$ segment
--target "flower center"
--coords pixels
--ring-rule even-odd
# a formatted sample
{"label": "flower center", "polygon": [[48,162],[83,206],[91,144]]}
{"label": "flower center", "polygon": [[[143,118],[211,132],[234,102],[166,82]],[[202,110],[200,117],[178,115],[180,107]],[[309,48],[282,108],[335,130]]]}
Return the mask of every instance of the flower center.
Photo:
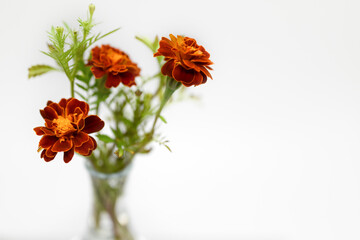
{"label": "flower center", "polygon": [[113,64],[116,64],[122,57],[122,55],[110,49],[109,48],[107,55],[111,60]]}
{"label": "flower center", "polygon": [[71,123],[72,122],[68,119],[61,116],[57,117],[59,118],[53,120],[53,125],[55,128],[55,134],[58,136],[63,136],[67,134],[76,130]]}

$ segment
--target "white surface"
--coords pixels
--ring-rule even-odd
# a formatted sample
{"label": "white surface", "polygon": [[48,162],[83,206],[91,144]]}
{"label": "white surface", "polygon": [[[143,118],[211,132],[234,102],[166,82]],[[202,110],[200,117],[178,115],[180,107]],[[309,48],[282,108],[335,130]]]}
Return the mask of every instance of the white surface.
{"label": "white surface", "polygon": [[[103,41],[125,50],[141,67],[144,73],[151,73],[153,66],[151,54],[132,37],[137,34],[150,37],[155,35],[166,36],[170,33],[187,35],[196,38],[211,54],[211,59],[214,63],[213,80],[202,86],[189,90],[202,96],[202,103],[185,102],[171,107],[165,114],[169,124],[161,128],[171,141],[172,153],[168,153],[165,148],[157,147],[151,155],[137,159],[129,184],[129,205],[134,225],[144,236],[190,236],[184,239],[202,239],[313,240],[360,240],[360,153],[359,149],[360,141],[360,67],[359,1],[225,1],[181,1],[132,1],[94,1],[96,7],[95,18],[101,23],[97,28],[105,32],[120,26],[122,30]],[[89,1],[5,1],[0,6],[1,39],[0,66],[1,147],[0,182],[0,239],[69,239],[82,231],[88,210],[90,197],[89,183],[81,158],[76,158],[69,164],[64,164],[60,156],[50,163],[43,162],[36,151],[39,139],[31,129],[43,124],[38,110],[43,107],[48,99],[56,100],[69,96],[69,88],[61,74],[53,74],[27,81],[27,69],[31,64],[50,63],[39,51],[46,49],[46,30],[64,20],[75,25],[75,18],[85,15]]]}

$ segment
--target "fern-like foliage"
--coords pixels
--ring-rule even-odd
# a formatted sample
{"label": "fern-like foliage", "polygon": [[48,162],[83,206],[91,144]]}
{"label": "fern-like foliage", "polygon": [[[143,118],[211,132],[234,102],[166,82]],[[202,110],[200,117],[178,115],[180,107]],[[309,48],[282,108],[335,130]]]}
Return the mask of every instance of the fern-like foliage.
{"label": "fern-like foliage", "polygon": [[[75,97],[75,88],[77,76],[85,75],[85,77],[88,77],[88,71],[85,65],[84,58],[85,51],[96,42],[105,37],[119,30],[120,28],[115,29],[105,34],[98,33],[96,34],[92,34],[92,28],[96,25],[93,20],[94,6],[90,4],[89,13],[86,20],[79,18],[78,21],[79,26],[78,30],[72,29],[65,21],[62,26],[52,27],[48,33],[49,40],[48,47],[48,51],[41,51],[46,55],[52,58],[55,62],[59,70],[64,72],[71,84],[71,96]],[[49,71],[38,71],[33,74],[38,68],[34,66],[29,69],[29,77],[33,77],[41,75]],[[54,69],[56,68],[48,66],[50,70]]]}

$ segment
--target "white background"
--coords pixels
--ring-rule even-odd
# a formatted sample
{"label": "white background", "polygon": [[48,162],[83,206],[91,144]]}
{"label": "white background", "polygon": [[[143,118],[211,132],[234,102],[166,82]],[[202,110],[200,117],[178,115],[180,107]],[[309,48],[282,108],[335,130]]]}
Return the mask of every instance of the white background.
{"label": "white background", "polygon": [[[150,240],[203,240],[323,240],[360,240],[360,150],[360,27],[360,2],[343,0],[303,1],[229,1],[162,0],[110,1],[94,1],[96,6],[95,19],[100,23],[96,29],[105,32],[118,27],[123,28],[104,41],[127,52],[139,65],[145,75],[156,71],[151,53],[133,36],[166,36],[170,33],[187,35],[194,38],[210,52],[214,68],[212,81],[189,90],[201,97],[201,103],[188,101],[171,106],[163,113],[169,123],[160,129],[170,139],[171,153],[157,145],[150,155],[137,158],[128,186],[128,202],[133,224],[139,232]],[[81,157],[76,157],[68,164],[63,163],[61,156],[49,163],[44,162],[36,151],[39,139],[31,129],[44,123],[38,111],[50,100],[57,101],[63,97],[69,97],[69,87],[63,75],[56,73],[28,80],[27,68],[34,64],[53,62],[39,52],[46,49],[47,31],[64,20],[76,28],[76,18],[86,16],[88,1],[63,0],[59,1],[30,1],[2,0],[0,6],[0,121],[1,125],[0,192],[0,240],[57,240],[70,239],[83,231],[90,204],[89,180]]]}

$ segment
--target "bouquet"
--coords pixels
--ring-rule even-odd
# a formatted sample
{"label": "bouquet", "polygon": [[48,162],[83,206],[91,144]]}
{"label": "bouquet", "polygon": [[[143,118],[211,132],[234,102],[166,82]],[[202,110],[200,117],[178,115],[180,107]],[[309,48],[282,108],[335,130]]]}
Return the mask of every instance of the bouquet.
{"label": "bouquet", "polygon": [[[94,21],[93,16],[96,7],[91,4],[86,20],[78,19],[79,29],[74,31],[66,22],[63,26],[52,27],[49,33],[48,51],[42,52],[54,60],[55,66],[45,64],[30,66],[29,71],[29,79],[53,71],[63,72],[70,83],[70,96],[62,98],[58,101],[48,101],[46,106],[39,111],[44,120],[44,125],[34,128],[35,133],[41,137],[38,150],[41,158],[48,162],[54,160],[58,153],[62,152],[64,162],[68,164],[76,153],[85,157],[92,181],[94,192],[94,202],[92,224],[86,239],[99,239],[106,235],[108,239],[135,239],[127,225],[126,217],[117,211],[119,201],[129,168],[136,154],[145,154],[151,151],[150,146],[152,142],[157,142],[169,148],[159,133],[157,128],[159,121],[167,122],[161,114],[163,109],[177,90],[183,91],[184,87],[197,86],[206,83],[208,78],[212,78],[210,72],[212,63],[208,52],[192,38],[169,34],[170,38],[162,37],[160,41],[157,37],[152,41],[145,38],[135,37],[150,49],[159,67],[159,72],[152,76],[146,77],[141,75],[141,68],[125,52],[110,45],[94,46],[98,41],[120,29],[116,29],[105,34],[93,33]],[[155,86],[149,91],[148,85]]]}

